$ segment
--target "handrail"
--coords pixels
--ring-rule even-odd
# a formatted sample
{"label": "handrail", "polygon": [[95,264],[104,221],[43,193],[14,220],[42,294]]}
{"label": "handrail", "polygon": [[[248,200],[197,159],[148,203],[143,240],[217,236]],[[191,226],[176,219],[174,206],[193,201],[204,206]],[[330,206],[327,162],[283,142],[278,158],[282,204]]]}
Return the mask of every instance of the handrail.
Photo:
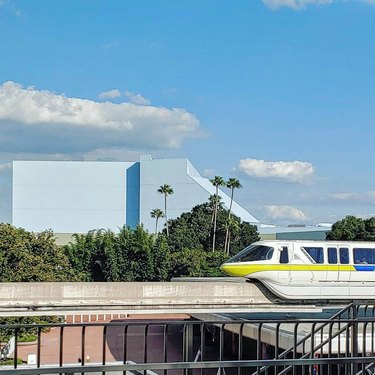
{"label": "handrail", "polygon": [[[336,320],[340,320],[344,313],[352,311],[353,308],[357,310],[357,306],[353,303],[351,303],[339,311],[331,317],[330,316],[329,322],[323,323],[316,328],[313,329],[309,334],[305,336],[299,341],[292,346],[285,350],[276,357],[278,359],[282,359],[286,357],[290,353],[296,349],[299,346],[303,344],[308,340],[312,338],[315,334],[322,330],[323,328],[332,323],[331,322]],[[311,356],[311,352],[318,350],[329,342],[329,339],[325,339],[324,344],[320,343],[315,349],[310,347],[310,351],[305,354],[300,358],[307,358]],[[263,373],[267,370],[267,366],[265,366],[251,374],[256,375]],[[347,325],[345,327],[336,332],[331,339],[335,338],[339,335],[346,329]],[[290,366],[280,372],[279,375],[286,374],[291,368]],[[351,324],[350,322],[346,324]]]}

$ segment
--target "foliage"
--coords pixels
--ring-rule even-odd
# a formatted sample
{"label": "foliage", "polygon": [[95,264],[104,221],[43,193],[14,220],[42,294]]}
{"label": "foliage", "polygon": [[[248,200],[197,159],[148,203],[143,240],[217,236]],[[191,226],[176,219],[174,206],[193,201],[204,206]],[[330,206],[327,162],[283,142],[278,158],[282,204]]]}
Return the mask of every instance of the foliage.
{"label": "foliage", "polygon": [[[13,365],[14,363],[14,359],[12,358],[7,358],[5,359],[0,359],[0,366]],[[23,363],[22,359],[21,358],[17,358],[16,363],[17,361],[17,365],[19,365]]]}
{"label": "foliage", "polygon": [[[36,339],[37,335],[37,327],[29,327],[27,328],[23,325],[38,324],[55,323],[59,323],[63,322],[63,318],[58,316],[38,316],[34,317],[0,317],[0,342],[7,342],[11,337],[15,335],[15,329],[10,326],[15,325],[21,325],[17,328],[18,340],[21,342],[30,341],[30,339]],[[44,333],[50,329],[47,326],[46,328],[41,328]],[[3,327],[6,325],[10,327]]]}
{"label": "foliage", "polygon": [[210,181],[215,188],[215,195],[210,197],[210,201],[213,205],[214,209],[213,210],[212,220],[213,224],[212,247],[212,251],[215,251],[216,241],[217,216],[218,207],[220,203],[221,198],[218,193],[219,193],[219,187],[221,186],[225,186],[226,184],[222,176],[215,176],[214,178],[210,180]]}
{"label": "foliage", "polygon": [[19,337],[18,342],[28,342],[28,343],[36,341],[38,338],[39,337],[35,334],[31,333],[26,333]]}
{"label": "foliage", "polygon": [[161,185],[157,192],[164,195],[164,216],[166,220],[166,233],[168,237],[169,235],[168,219],[167,212],[167,197],[168,195],[172,195],[174,192],[173,188],[169,185],[167,184]]}
{"label": "foliage", "polygon": [[191,277],[201,277],[205,276],[203,266],[205,262],[206,254],[204,251],[197,249],[183,249],[182,251],[176,252],[171,255],[171,262],[172,266],[171,275],[173,277],[180,277],[184,276]]}
{"label": "foliage", "polygon": [[168,245],[165,236],[161,234],[157,236],[150,234],[140,224],[134,230],[128,227],[121,228],[118,234],[108,230],[95,230],[91,231],[87,234],[74,235],[75,241],[65,246],[65,251],[69,258],[73,267],[83,274],[86,281],[136,281],[167,280],[169,276],[170,266],[170,258]]}
{"label": "foliage", "polygon": [[[169,246],[172,253],[179,252],[185,249],[194,249],[206,251],[211,251],[212,225],[212,212],[213,208],[210,203],[204,203],[194,207],[190,212],[186,212],[176,219],[170,220],[169,224],[170,232],[168,239]],[[238,217],[232,215],[231,219],[235,222],[237,230],[231,236],[231,241],[230,254],[236,253],[251,243],[259,240],[259,235],[256,227],[246,222],[242,222]],[[225,237],[226,235],[226,225],[228,217],[228,211],[219,205],[217,215],[216,248],[224,252]]]}
{"label": "foliage", "polygon": [[222,251],[212,252],[208,252],[197,249],[184,249],[178,252],[172,253],[171,258],[171,277],[217,277],[224,276],[224,273],[220,270],[220,266],[229,258]]}
{"label": "foliage", "polygon": [[42,282],[53,281],[80,281],[80,275],[76,273],[70,264],[68,258],[61,249],[56,245],[55,240],[51,231],[46,231],[39,233],[32,233],[20,228],[16,228],[9,224],[0,224],[0,281],[5,282],[16,282],[38,281]]}
{"label": "foliage", "polygon": [[156,219],[155,228],[155,235],[157,234],[158,230],[158,223],[159,219],[164,217],[165,215],[161,209],[157,208],[156,208],[152,210],[150,214],[152,218],[154,218]]}
{"label": "foliage", "polygon": [[326,238],[328,240],[364,241],[375,241],[375,218],[365,219],[358,218],[350,215],[335,223],[332,227],[331,231],[328,232]]}
{"label": "foliage", "polygon": [[225,276],[224,273],[220,270],[220,266],[229,258],[223,251],[218,251],[216,252],[210,252],[206,253],[206,258],[205,262],[203,266],[203,273],[205,277],[216,277]]}
{"label": "foliage", "polygon": [[229,179],[226,183],[226,187],[230,189],[231,191],[230,207],[229,207],[227,223],[226,229],[226,233],[224,249],[225,253],[229,254],[230,252],[230,243],[231,239],[230,239],[232,232],[234,232],[237,230],[237,226],[235,221],[231,220],[232,212],[231,213],[234,196],[234,189],[238,189],[243,187],[242,186],[239,180],[235,178],[229,178]]}
{"label": "foliage", "polygon": [[153,265],[154,269],[152,281],[158,281],[169,280],[170,276],[172,264],[171,263],[171,255],[169,249],[168,243],[166,237],[162,235],[158,235],[152,247]]}

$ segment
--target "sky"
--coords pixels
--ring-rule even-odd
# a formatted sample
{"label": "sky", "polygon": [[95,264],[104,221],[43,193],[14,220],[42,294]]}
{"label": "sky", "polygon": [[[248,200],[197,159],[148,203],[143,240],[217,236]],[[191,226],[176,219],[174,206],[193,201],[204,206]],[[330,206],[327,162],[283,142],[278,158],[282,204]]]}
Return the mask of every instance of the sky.
{"label": "sky", "polygon": [[83,0],[45,1],[0,0],[0,221],[11,222],[12,160],[77,160],[138,161],[141,154],[150,154],[157,158],[188,158],[204,177],[238,178],[244,188],[235,191],[235,200],[262,222],[281,225],[333,223],[348,215],[367,218],[375,215],[374,161],[375,155],[375,0],[136,0]]}

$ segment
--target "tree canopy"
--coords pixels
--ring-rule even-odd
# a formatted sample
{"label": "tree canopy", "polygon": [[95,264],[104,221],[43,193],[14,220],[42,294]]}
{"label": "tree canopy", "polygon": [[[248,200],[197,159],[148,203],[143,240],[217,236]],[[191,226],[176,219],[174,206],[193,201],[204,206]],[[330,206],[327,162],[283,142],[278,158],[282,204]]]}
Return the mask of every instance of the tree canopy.
{"label": "tree canopy", "polygon": [[[204,251],[211,251],[212,237],[212,213],[214,209],[213,205],[208,202],[196,206],[189,212],[185,212],[179,217],[169,221],[169,234],[168,241],[170,249],[172,253],[187,249],[196,249]],[[242,222],[239,218],[233,215],[232,218],[237,226],[236,232],[232,234],[231,243],[230,254],[236,253],[251,243],[259,240],[259,235],[256,227],[246,222]],[[228,217],[228,211],[219,205],[217,209],[216,248],[220,251],[224,251],[226,232],[226,228]]]}
{"label": "tree canopy", "polygon": [[357,241],[375,241],[375,216],[368,219],[364,219],[349,215],[337,222],[333,225],[331,231],[328,232],[326,238],[328,240],[334,240]]}
{"label": "tree canopy", "polygon": [[41,282],[54,281],[80,281],[80,276],[73,268],[63,250],[56,245],[52,231],[46,231],[39,233],[32,233],[20,228],[16,228],[9,224],[0,224],[0,281],[5,282],[17,282],[37,281]]}
{"label": "tree canopy", "polygon": [[127,227],[121,228],[118,234],[110,230],[95,230],[91,231],[86,234],[78,234],[74,235],[74,241],[65,246],[64,249],[68,256],[70,261],[74,268],[82,274],[85,281],[149,281],[168,280],[170,271],[170,257],[168,245],[164,235],[160,235],[156,236],[147,232],[140,224],[134,229]]}
{"label": "tree canopy", "polygon": [[[140,225],[133,229],[124,226],[117,232],[101,229],[92,230],[85,234],[73,234],[73,241],[62,247],[56,245],[52,230],[34,233],[6,224],[0,224],[0,281],[6,282],[19,281],[162,281],[179,276],[221,276],[220,266],[228,257],[224,251],[224,246],[228,213],[219,202],[211,201],[195,206],[190,212],[186,212],[176,219],[169,221],[170,235],[166,235],[166,227],[162,233],[149,233]],[[259,240],[257,228],[232,215],[230,225],[231,254],[234,254],[252,242]],[[217,224],[216,233],[217,250],[212,252],[213,220],[213,213],[216,209]]]}

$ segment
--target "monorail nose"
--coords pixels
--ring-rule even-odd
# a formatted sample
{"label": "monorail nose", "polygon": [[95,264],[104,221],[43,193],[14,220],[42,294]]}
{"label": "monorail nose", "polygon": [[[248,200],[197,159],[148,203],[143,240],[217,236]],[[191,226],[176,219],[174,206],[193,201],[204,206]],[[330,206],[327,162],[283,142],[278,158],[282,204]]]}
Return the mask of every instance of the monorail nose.
{"label": "monorail nose", "polygon": [[220,268],[223,272],[230,276],[243,276],[238,274],[238,269],[233,264],[229,263],[224,263]]}
{"label": "monorail nose", "polygon": [[221,265],[220,268],[223,272],[229,275],[230,275],[228,268],[231,268],[227,266],[229,265],[225,263]]}

